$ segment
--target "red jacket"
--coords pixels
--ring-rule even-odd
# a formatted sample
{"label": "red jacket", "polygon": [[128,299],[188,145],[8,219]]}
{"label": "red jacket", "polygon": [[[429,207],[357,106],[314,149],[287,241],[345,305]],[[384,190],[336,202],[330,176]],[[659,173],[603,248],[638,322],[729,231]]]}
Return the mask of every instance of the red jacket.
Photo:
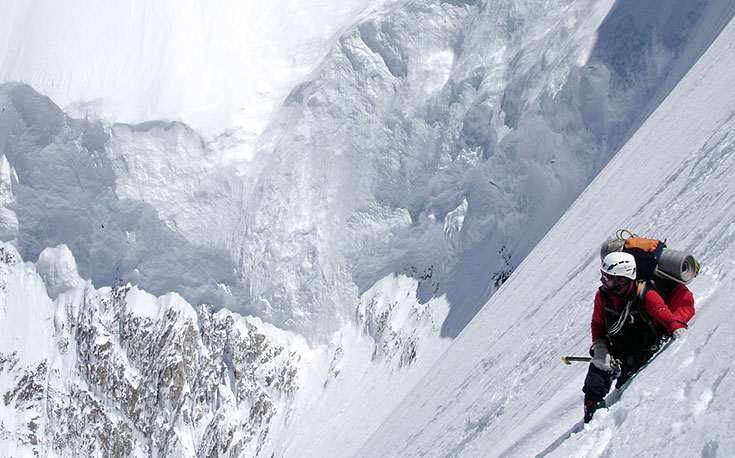
{"label": "red jacket", "polygon": [[[647,291],[644,300],[645,309],[649,316],[662,325],[670,335],[677,329],[687,327],[686,323],[694,314],[694,303],[692,294],[684,285],[678,284],[670,293],[668,306],[657,292],[653,290]],[[627,292],[621,296],[615,294],[598,291],[595,298],[593,314],[591,324],[592,342],[605,338],[607,333],[605,322],[605,311],[601,294],[606,294],[617,311],[623,297],[626,297],[636,283],[632,283]]]}
{"label": "red jacket", "polygon": [[670,310],[679,322],[687,323],[695,313],[693,294],[691,292],[684,284],[677,284],[671,291],[666,302]]}

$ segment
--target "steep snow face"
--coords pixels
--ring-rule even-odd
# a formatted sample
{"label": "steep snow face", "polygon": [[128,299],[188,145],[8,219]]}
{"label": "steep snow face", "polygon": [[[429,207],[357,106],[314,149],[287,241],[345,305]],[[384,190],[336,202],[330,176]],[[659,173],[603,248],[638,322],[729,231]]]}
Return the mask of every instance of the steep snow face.
{"label": "steep snow face", "polygon": [[[503,128],[501,101],[508,81],[519,77],[520,70],[508,74],[507,63],[514,53],[525,54],[532,63],[557,54],[560,59],[551,64],[563,76],[575,65],[560,55],[584,55],[602,16],[578,4],[570,7],[578,17],[555,2],[519,2],[488,5],[428,1],[402,3],[344,33],[318,73],[294,90],[263,140],[265,147],[254,159],[250,169],[257,173],[245,189],[243,217],[233,247],[258,303],[253,305],[276,322],[305,329],[327,330],[351,314],[355,295],[389,272],[405,273],[426,280],[420,295],[424,299],[440,293],[459,256],[485,237],[488,262],[473,266],[489,275],[507,267],[498,251],[516,239],[528,214],[533,212],[540,194],[531,184],[547,187],[546,195],[562,196],[570,190],[557,188],[554,167],[546,171],[554,153],[549,150],[535,151],[515,141],[506,148],[497,146]],[[573,161],[559,160],[558,168],[571,184],[588,179],[589,170]],[[552,132],[542,120],[524,131],[543,143]],[[560,18],[576,17],[581,36],[571,37]],[[532,87],[535,94],[545,89],[547,80]],[[547,43],[544,57],[538,44]],[[488,292],[486,282],[482,282],[481,293]],[[526,17],[531,8],[538,14]],[[524,161],[513,160],[520,153]]]}
{"label": "steep snow face", "polygon": [[90,115],[117,122],[138,123],[151,120],[183,121],[210,138],[231,130],[247,142],[260,134],[274,106],[281,101],[294,85],[313,70],[329,47],[334,36],[366,10],[384,4],[385,0],[356,0],[348,1],[310,0],[304,1],[282,0],[260,3],[225,0],[213,5],[193,1],[125,2],[76,0],[62,4],[46,0],[9,0],[0,7],[0,81],[25,82],[45,94],[74,115]]}
{"label": "steep snow face", "polygon": [[504,2],[405,2],[396,5],[346,31],[316,73],[292,92],[262,138],[261,147],[246,171],[241,218],[233,239],[233,254],[248,280],[256,311],[274,322],[306,332],[325,332],[352,314],[355,296],[390,271],[424,279],[419,297],[423,300],[446,292],[452,308],[443,333],[455,336],[605,163],[658,96],[657,89],[676,82],[667,76],[671,69],[692,66],[702,42],[712,41],[723,25],[701,20],[714,10],[698,1],[677,4],[676,14],[664,6],[627,11],[627,2],[528,1]]}
{"label": "steep snow face", "polygon": [[[612,456],[728,456],[735,453],[735,441],[728,426],[733,423],[732,397],[735,393],[735,379],[727,352],[733,345],[731,298],[735,276],[735,190],[735,97],[730,89],[735,82],[735,24],[730,23],[709,49],[494,296],[381,428],[366,442],[357,456]],[[587,365],[564,366],[559,357],[566,354],[585,355],[590,342],[589,327],[593,297],[599,282],[597,246],[620,227],[632,229],[643,235],[666,238],[670,247],[693,253],[702,263],[702,271],[690,286],[698,309],[685,338],[674,342],[639,374],[608,410],[600,410],[590,424],[582,428],[582,387]],[[572,434],[575,424],[581,431]]]}

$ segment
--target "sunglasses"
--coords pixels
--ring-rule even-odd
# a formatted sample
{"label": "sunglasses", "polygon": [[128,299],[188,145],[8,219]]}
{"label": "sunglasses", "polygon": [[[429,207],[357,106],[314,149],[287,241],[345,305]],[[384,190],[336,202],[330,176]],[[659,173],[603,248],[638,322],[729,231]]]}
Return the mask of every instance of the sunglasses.
{"label": "sunglasses", "polygon": [[601,274],[602,277],[601,278],[605,281],[611,281],[615,279],[615,277],[610,275],[603,272]]}

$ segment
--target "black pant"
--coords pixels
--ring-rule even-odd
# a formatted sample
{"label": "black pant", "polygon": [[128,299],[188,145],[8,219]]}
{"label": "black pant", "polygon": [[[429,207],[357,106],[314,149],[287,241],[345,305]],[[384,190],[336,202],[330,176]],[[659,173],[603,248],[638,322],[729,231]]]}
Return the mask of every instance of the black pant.
{"label": "black pant", "polygon": [[[585,401],[589,401],[601,405],[612,384],[615,374],[608,373],[597,368],[594,364],[590,364],[583,388],[585,396]],[[622,361],[621,372],[617,379],[616,388],[620,388],[626,382],[653,356],[652,352],[647,351],[634,354],[620,359]]]}

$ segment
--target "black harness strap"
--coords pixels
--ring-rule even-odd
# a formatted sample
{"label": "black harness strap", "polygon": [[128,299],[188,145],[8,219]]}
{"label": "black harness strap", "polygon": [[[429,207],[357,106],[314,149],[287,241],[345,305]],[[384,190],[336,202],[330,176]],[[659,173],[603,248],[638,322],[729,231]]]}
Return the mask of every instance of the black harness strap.
{"label": "black harness strap", "polygon": [[640,281],[636,281],[636,285],[620,303],[623,304],[619,309],[615,309],[612,302],[607,293],[603,292],[600,296],[605,310],[605,323],[608,335],[613,336],[617,334],[624,327],[635,322],[636,315],[646,324],[655,338],[659,338],[654,321],[648,314],[645,309],[645,297],[650,287],[644,282]]}

